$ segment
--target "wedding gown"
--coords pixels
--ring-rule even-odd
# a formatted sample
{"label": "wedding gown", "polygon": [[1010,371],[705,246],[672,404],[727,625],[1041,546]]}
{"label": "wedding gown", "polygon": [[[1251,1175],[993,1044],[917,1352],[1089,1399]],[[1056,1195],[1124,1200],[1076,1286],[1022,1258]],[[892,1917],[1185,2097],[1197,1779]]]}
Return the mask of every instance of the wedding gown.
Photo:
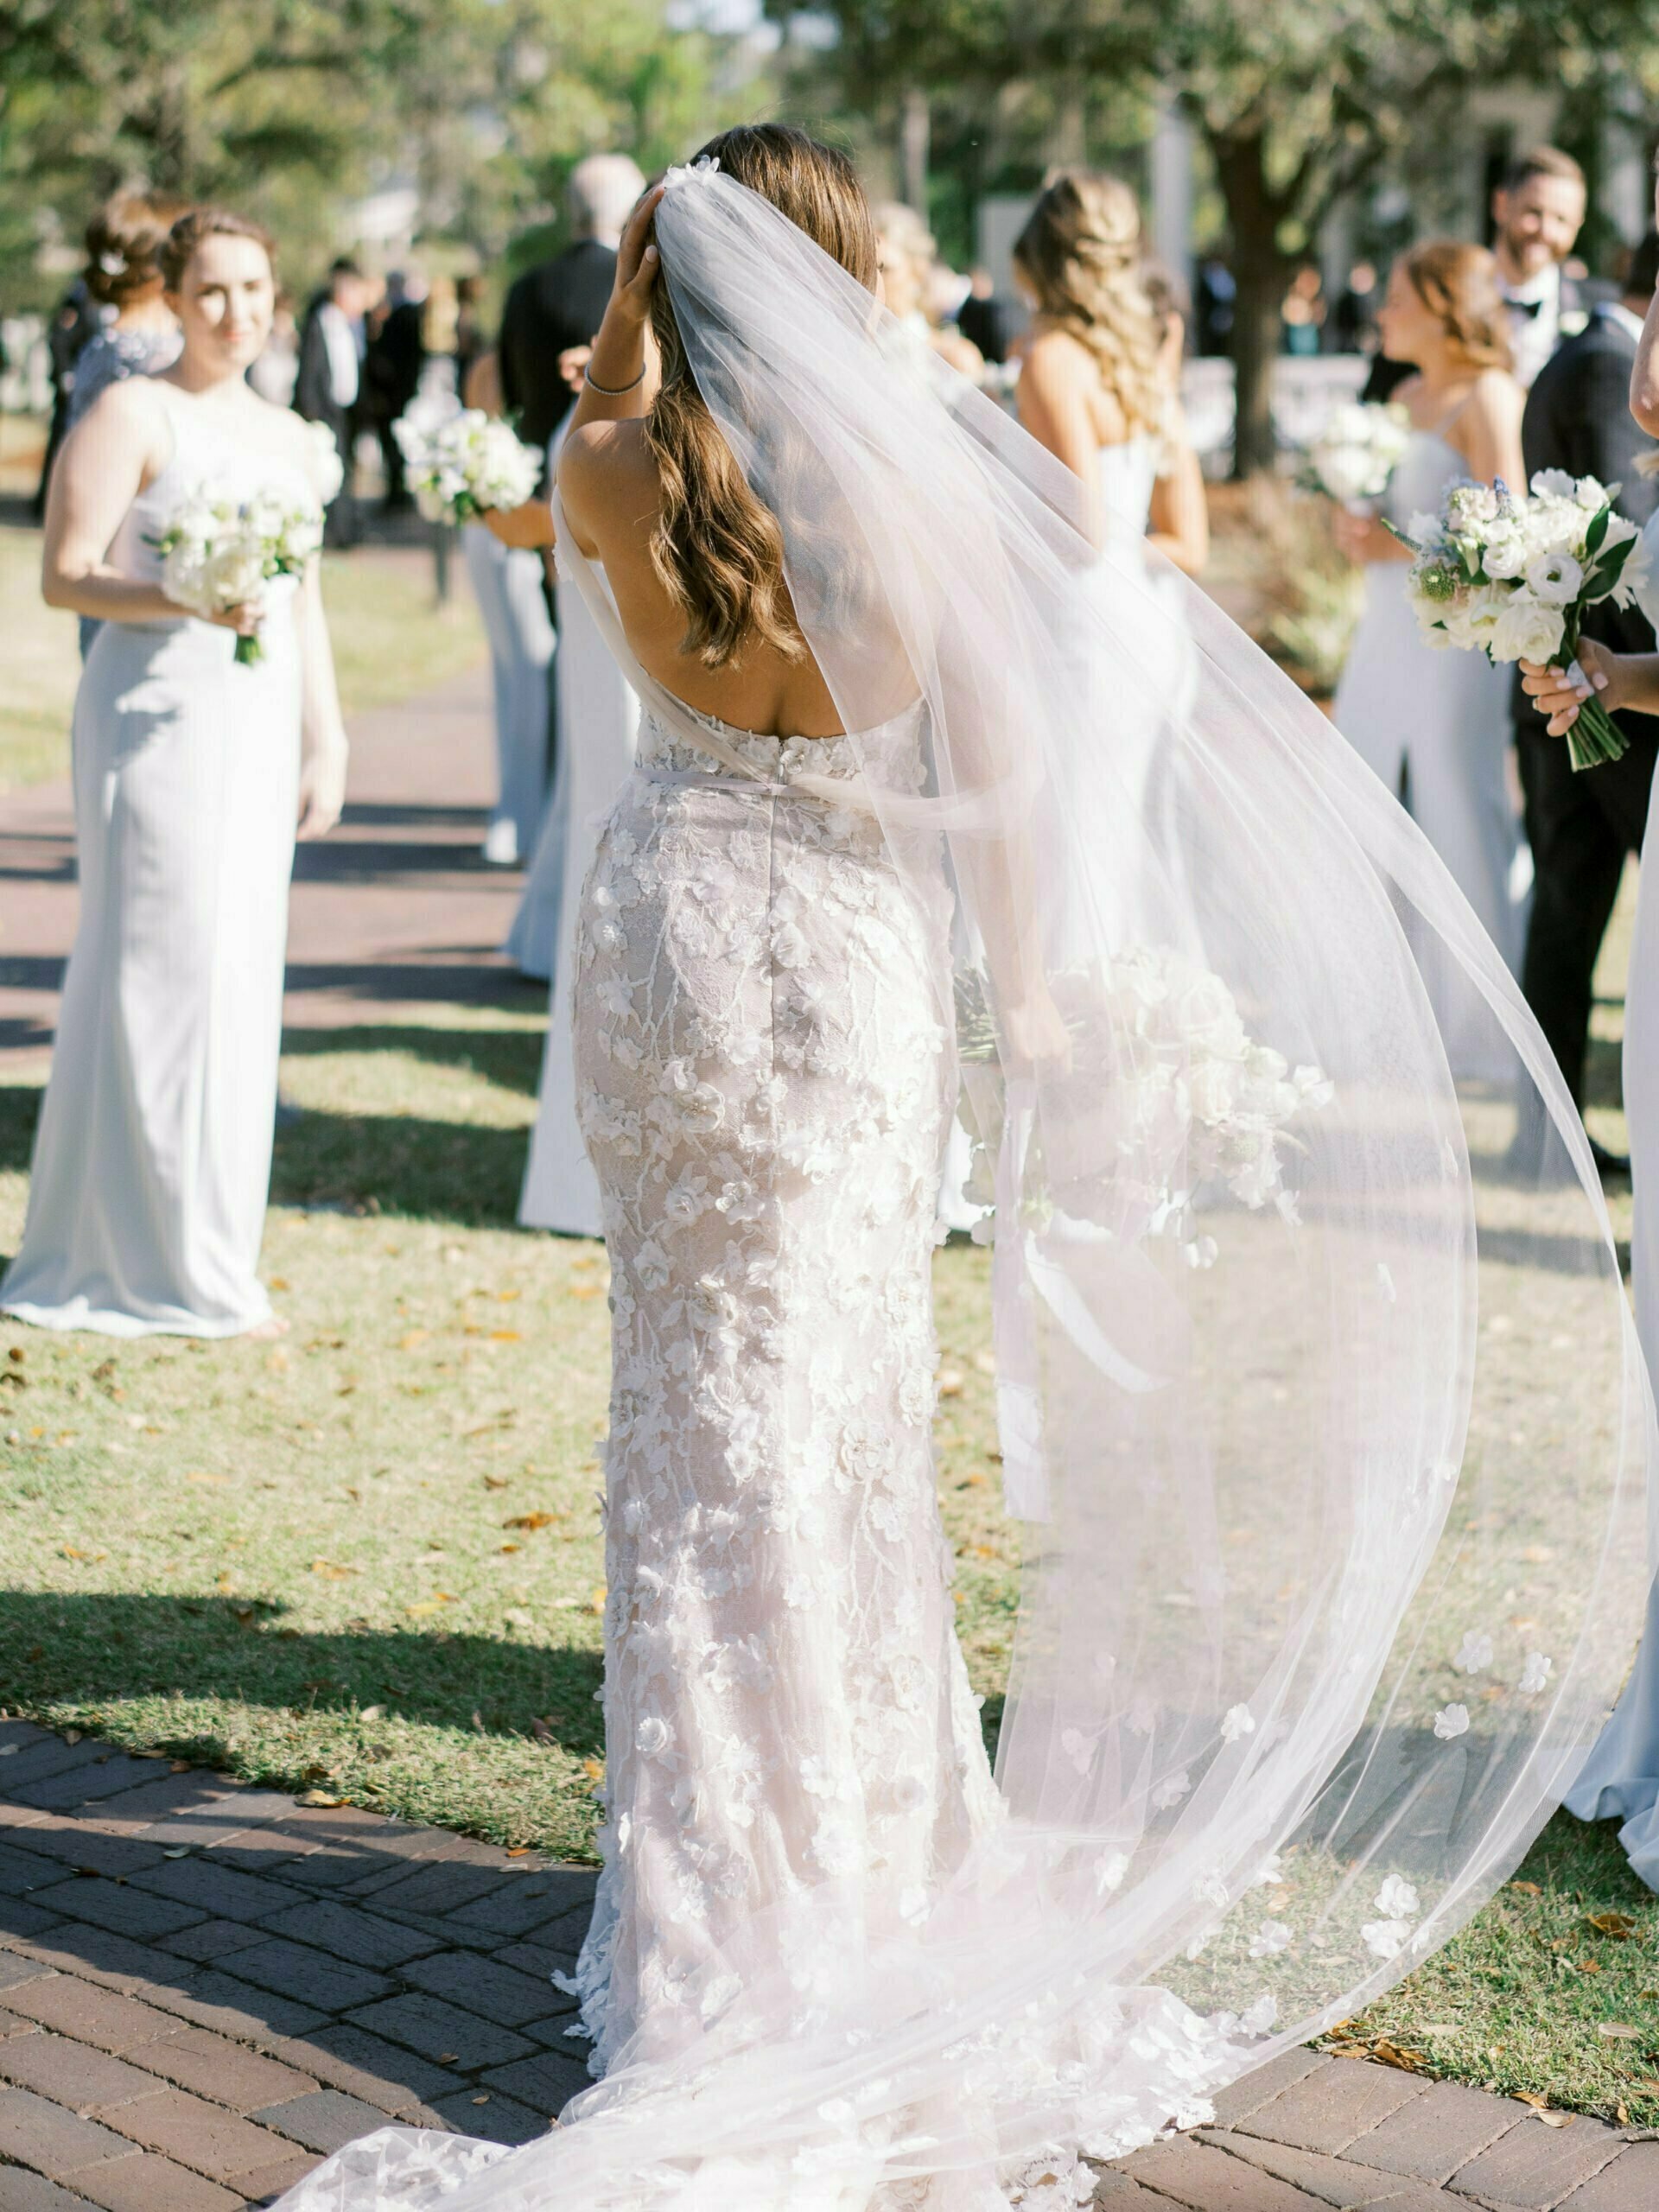
{"label": "wedding gown", "polygon": [[[1512,675],[1478,652],[1430,648],[1407,595],[1407,561],[1385,560],[1366,563],[1364,607],[1333,704],[1333,719],[1349,742],[1391,791],[1402,797],[1510,969],[1519,973],[1527,906],[1522,887],[1530,879],[1507,772],[1512,734]],[[1395,471],[1384,502],[1389,518],[1403,529],[1415,512],[1438,511],[1447,487],[1470,475],[1468,462],[1442,435],[1416,429]],[[1453,1034],[1454,1072],[1475,1076],[1505,1072],[1478,1063],[1479,1054]]]}
{"label": "wedding gown", "polygon": [[854,1877],[868,1930],[897,1932],[1001,1810],[955,1630],[930,1447],[935,1364],[930,1280],[939,1149],[955,1097],[953,1055],[931,990],[951,916],[941,874],[931,911],[917,912],[869,816],[839,816],[787,789],[792,770],[851,779],[871,760],[896,787],[921,785],[920,707],[856,743],[760,738],[708,723],[763,779],[731,777],[647,712],[636,775],[609,817],[587,889],[575,968],[575,1058],[583,1135],[601,1185],[612,1272],[616,1371],[607,1481],[607,1819],[596,1915],[575,1976],[599,2074],[638,2031],[637,2056],[683,2044],[697,1974],[719,1959],[741,1923],[832,1878]]}
{"label": "wedding gown", "polygon": [[[793,607],[849,736],[759,738],[694,712],[636,664],[604,578],[561,533],[562,558],[645,709],[639,766],[607,823],[582,911],[577,1039],[582,1117],[612,1243],[614,1355],[607,1476],[607,1815],[601,1895],[574,1984],[603,2075],[521,2150],[387,2127],[340,2151],[281,2202],[299,2212],[1052,2212],[1093,2192],[1075,2153],[1108,2159],[1205,2116],[1213,2088],[1352,2012],[1428,1955],[1503,1880],[1571,1778],[1624,1671],[1644,1584],[1631,1539],[1658,1445],[1596,1173],[1553,1060],[1503,966],[1418,832],[1318,713],[1203,598],[1149,562],[1103,564],[1080,534],[1077,481],[943,365],[895,369],[881,311],[769,204],[709,169],[672,173],[656,232],[686,352],[714,419],[782,529]],[[996,1188],[992,1274],[1000,1446],[1024,1558],[1021,1613],[989,1789],[931,1486],[928,1227],[957,1058]],[[1453,1090],[1434,1005],[1502,1043],[1546,1115],[1552,1175],[1518,1196],[1500,1174],[1516,1104]],[[1123,804],[1101,802],[1120,754]]]}
{"label": "wedding gown", "polygon": [[[101,626],[76,694],[72,743],[81,909],[34,1159],[23,1243],[0,1286],[3,1310],[40,1325],[133,1336],[151,1332],[228,1337],[270,1318],[270,1300],[256,1275],[270,1171],[289,896],[298,803],[301,694],[292,579],[267,586],[261,660],[238,666],[233,632],[194,619]],[[205,481],[242,496],[268,486],[315,505],[315,493],[300,467],[236,447],[200,402],[158,380],[175,440],[170,460],[127,512],[111,550],[111,563],[127,575],[156,581],[161,563],[151,544],[186,495]]]}

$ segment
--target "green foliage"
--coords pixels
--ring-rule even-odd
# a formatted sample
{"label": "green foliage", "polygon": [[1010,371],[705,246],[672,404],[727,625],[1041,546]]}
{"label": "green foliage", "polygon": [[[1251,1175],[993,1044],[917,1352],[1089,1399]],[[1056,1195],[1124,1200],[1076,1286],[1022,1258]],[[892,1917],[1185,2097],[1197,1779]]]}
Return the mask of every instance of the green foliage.
{"label": "green foliage", "polygon": [[574,162],[599,148],[630,150],[647,170],[678,156],[721,107],[709,88],[721,41],[669,25],[665,0],[6,0],[0,7],[0,294],[8,306],[41,303],[55,285],[36,265],[41,242],[73,248],[92,204],[134,179],[192,197],[226,200],[267,220],[283,240],[292,276],[308,282],[338,242],[341,205],[391,174],[411,175],[421,189],[426,228],[493,259],[529,216],[549,210]]}

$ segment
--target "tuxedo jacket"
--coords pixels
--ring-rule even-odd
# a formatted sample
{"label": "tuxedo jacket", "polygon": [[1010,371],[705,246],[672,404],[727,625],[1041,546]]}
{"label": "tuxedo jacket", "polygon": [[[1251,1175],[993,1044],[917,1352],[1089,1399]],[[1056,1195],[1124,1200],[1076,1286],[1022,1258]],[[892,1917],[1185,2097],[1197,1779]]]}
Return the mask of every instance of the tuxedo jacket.
{"label": "tuxedo jacket", "polygon": [[558,358],[567,349],[594,342],[611,295],[616,257],[613,250],[593,239],[582,240],[519,278],[509,291],[504,310],[499,353],[504,404],[524,442],[543,452],[575,397],[559,373]]}
{"label": "tuxedo jacket", "polygon": [[[1640,475],[1634,463],[1652,445],[1630,412],[1630,381],[1637,350],[1635,340],[1611,314],[1597,308],[1581,333],[1566,340],[1540,372],[1529,394],[1522,423],[1523,456],[1529,478],[1539,469],[1554,468],[1618,485],[1618,512],[1639,526],[1647,523],[1659,504],[1659,479]],[[1621,611],[1607,604],[1592,610],[1585,623],[1585,634],[1622,652],[1650,652],[1656,648],[1653,627],[1636,608]]]}
{"label": "tuxedo jacket", "polygon": [[333,377],[325,331],[319,315],[328,296],[325,291],[313,299],[308,307],[301,333],[293,407],[304,420],[327,424],[344,452],[350,429],[350,410],[340,407],[334,397]]}

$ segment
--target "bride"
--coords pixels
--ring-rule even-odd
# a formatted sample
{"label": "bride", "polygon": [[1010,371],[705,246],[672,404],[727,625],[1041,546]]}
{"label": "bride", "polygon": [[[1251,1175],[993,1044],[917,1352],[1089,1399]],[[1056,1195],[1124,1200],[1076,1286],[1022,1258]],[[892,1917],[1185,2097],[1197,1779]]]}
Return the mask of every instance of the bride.
{"label": "bride", "polygon": [[[575,1020],[581,1108],[613,1260],[603,1877],[575,1984],[600,2080],[522,2150],[391,2127],[345,2147],[282,2200],[286,2212],[1050,2212],[1093,2192],[1087,2168],[1205,2117],[1213,2088],[1356,2010],[1444,1941],[1510,1870],[1570,1777],[1619,1681],[1641,1606],[1641,1491],[1655,1440],[1599,1184],[1549,1055],[1502,965],[1419,833],[1319,716],[1197,592],[1100,572],[1077,479],[949,369],[893,341],[865,200],[845,157],[772,124],[729,130],[637,211],[559,477],[561,555],[643,702],[637,771],[609,816],[583,897]],[[993,1275],[1001,1444],[1025,1559],[1023,1614],[993,1777],[961,1656],[931,1458],[932,1194],[958,1057],[997,1193]],[[1443,997],[1510,1042],[1520,1096],[1459,1101],[1414,949],[1433,939]],[[1485,1190],[1531,1092],[1549,1115],[1558,1172],[1484,1243]],[[1086,755],[1094,794],[1123,755],[1122,804],[1077,813],[1069,766]],[[1144,731],[1179,758],[1142,816]],[[1175,661],[1179,701],[1147,677]]]}

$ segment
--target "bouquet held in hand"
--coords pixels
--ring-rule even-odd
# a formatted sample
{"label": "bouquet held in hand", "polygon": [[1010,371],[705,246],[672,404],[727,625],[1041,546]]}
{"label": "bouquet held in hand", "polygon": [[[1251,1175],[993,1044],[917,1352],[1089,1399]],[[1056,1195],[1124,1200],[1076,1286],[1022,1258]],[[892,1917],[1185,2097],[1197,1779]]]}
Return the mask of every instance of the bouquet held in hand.
{"label": "bouquet held in hand", "polygon": [[1298,480],[1304,489],[1321,493],[1353,512],[1370,513],[1383,495],[1413,432],[1409,416],[1402,405],[1354,402],[1336,407],[1305,450]]}
{"label": "bouquet held in hand", "polygon": [[[1524,660],[1563,665],[1573,660],[1587,608],[1606,600],[1623,608],[1631,605],[1647,569],[1637,526],[1613,510],[1618,486],[1547,469],[1534,475],[1529,493],[1516,495],[1502,484],[1461,483],[1450,488],[1439,515],[1417,514],[1400,537],[1414,555],[1407,579],[1411,601],[1429,644],[1483,648],[1494,664]],[[1579,770],[1623,756],[1627,744],[1598,699],[1586,699],[1567,736],[1572,766]]]}
{"label": "bouquet held in hand", "polygon": [[420,511],[428,519],[454,525],[476,520],[487,511],[510,511],[521,505],[535,493],[541,469],[541,455],[519,440],[509,424],[474,409],[464,409],[437,417],[410,412],[394,424],[393,432],[407,464],[409,480]]}
{"label": "bouquet held in hand", "polygon": [[[322,518],[320,507],[264,491],[241,500],[202,486],[186,498],[160,535],[149,541],[162,557],[162,588],[168,597],[192,613],[210,619],[239,607],[258,607],[268,582],[282,575],[300,575],[321,547]],[[263,658],[264,648],[257,632],[237,637],[234,658],[239,665],[251,665]]]}

